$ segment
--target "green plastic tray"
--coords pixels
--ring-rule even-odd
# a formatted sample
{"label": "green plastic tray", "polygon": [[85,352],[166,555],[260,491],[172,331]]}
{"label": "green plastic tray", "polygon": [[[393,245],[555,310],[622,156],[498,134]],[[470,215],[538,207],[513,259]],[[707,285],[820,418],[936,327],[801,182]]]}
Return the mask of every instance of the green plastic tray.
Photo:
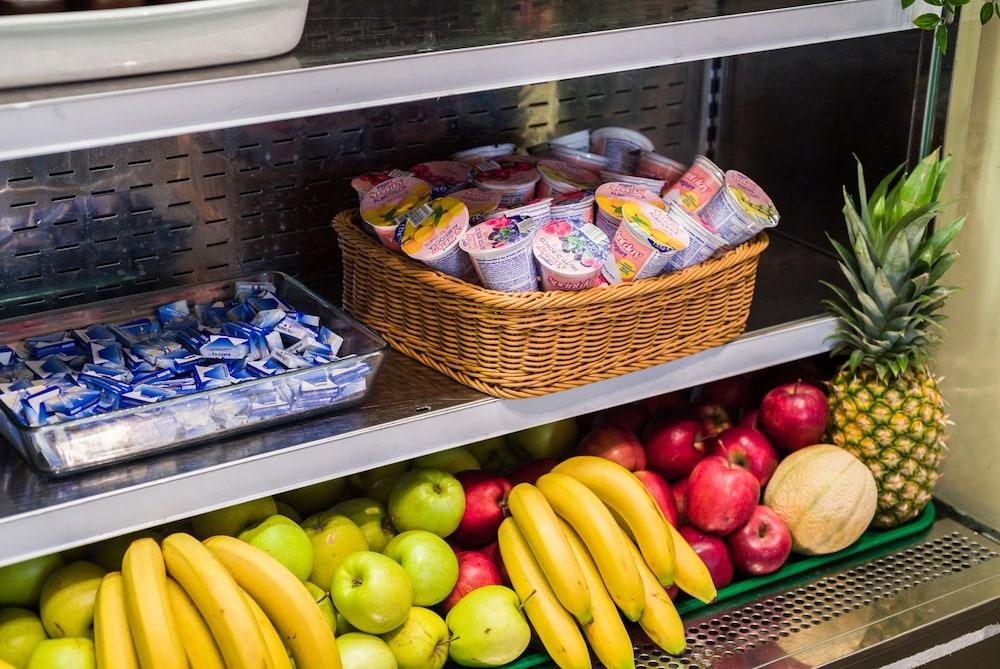
{"label": "green plastic tray", "polygon": [[[677,611],[684,616],[704,608],[750,593],[759,589],[837,562],[848,557],[855,556],[896,542],[927,530],[933,522],[935,517],[934,503],[930,502],[916,519],[897,528],[889,530],[868,530],[852,545],[835,553],[819,556],[793,556],[777,571],[771,574],[739,580],[719,590],[717,599],[710,604],[705,604],[695,599],[686,597],[676,604]],[[502,669],[528,669],[545,665],[552,660],[544,653],[532,653],[523,656],[514,662],[504,666]]]}

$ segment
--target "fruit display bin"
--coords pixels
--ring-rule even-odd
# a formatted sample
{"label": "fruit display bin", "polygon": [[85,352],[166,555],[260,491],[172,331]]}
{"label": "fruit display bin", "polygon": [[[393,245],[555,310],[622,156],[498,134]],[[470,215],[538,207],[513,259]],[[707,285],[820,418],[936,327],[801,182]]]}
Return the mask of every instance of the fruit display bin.
{"label": "fruit display bin", "polygon": [[343,257],[343,302],[345,309],[372,326],[398,351],[477,390],[501,398],[520,398],[544,395],[654,366],[729,342],[744,331],[754,291],[758,259],[769,243],[764,233],[721,256],[681,271],[628,284],[573,292],[560,291],[516,293],[497,292],[439,273],[385,249],[358,226],[356,211],[344,211],[333,222]]}
{"label": "fruit display bin", "polygon": [[[720,589],[716,600],[709,605],[688,596],[676,603],[678,613],[685,616],[724,602],[746,597],[766,587],[799,577],[815,574],[849,557],[862,555],[889,547],[905,539],[911,538],[930,530],[936,516],[935,503],[929,502],[920,515],[911,521],[891,530],[869,529],[852,545],[834,553],[817,556],[802,556],[794,555],[778,570],[770,574],[738,580]],[[531,653],[523,656],[514,662],[506,665],[501,669],[530,669],[536,667],[550,666],[551,660],[546,653]]]}
{"label": "fruit display bin", "polygon": [[[0,433],[32,466],[52,475],[65,475],[308,416],[356,405],[366,398],[386,351],[387,343],[370,329],[351,318],[299,282],[283,273],[266,271],[208,283],[177,287],[14,319],[0,321],[0,343],[10,344],[28,337],[89,326],[94,323],[120,322],[148,315],[159,305],[185,299],[198,303],[209,303],[232,296],[236,281],[274,284],[277,297],[304,312],[319,316],[321,323],[343,337],[340,359],[328,363],[143,405],[70,421],[26,428],[5,404],[0,415]],[[283,414],[265,415],[253,411],[252,402],[269,394],[294,392],[293,383],[337,382],[343,392],[322,407],[289,401]]]}

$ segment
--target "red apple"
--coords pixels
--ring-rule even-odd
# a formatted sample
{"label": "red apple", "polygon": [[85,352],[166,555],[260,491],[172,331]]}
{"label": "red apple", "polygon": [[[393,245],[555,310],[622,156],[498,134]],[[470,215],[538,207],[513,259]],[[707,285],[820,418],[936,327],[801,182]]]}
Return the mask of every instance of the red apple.
{"label": "red apple", "polygon": [[482,552],[478,551],[462,551],[457,553],[459,573],[457,582],[452,591],[441,604],[443,610],[446,614],[460,599],[470,592],[481,587],[491,585],[503,585],[503,579],[497,566],[491,558]]}
{"label": "red apple", "polygon": [[672,585],[667,588],[667,592],[668,596],[672,601],[675,600],[679,592],[679,588],[675,585]]}
{"label": "red apple", "polygon": [[507,497],[513,485],[506,479],[496,474],[478,470],[467,470],[454,475],[462,485],[465,495],[465,510],[458,527],[449,538],[462,548],[477,548],[496,540],[498,528],[507,513]]}
{"label": "red apple", "polygon": [[712,403],[701,403],[694,408],[694,416],[701,424],[702,432],[706,438],[711,438],[715,436],[732,425],[732,420],[727,410],[720,405]]}
{"label": "red apple", "polygon": [[766,506],[758,505],[754,510],[748,522],[726,538],[730,557],[737,570],[746,575],[760,575],[772,573],[782,566],[790,554],[792,547],[791,535],[786,525],[776,513]]}
{"label": "red apple", "polygon": [[670,486],[672,496],[674,500],[679,525],[688,524],[687,507],[688,479],[684,478],[673,482]]}
{"label": "red apple", "polygon": [[732,415],[736,415],[751,402],[753,394],[750,382],[746,374],[715,381],[702,387],[698,393],[699,401],[720,405]]}
{"label": "red apple", "polygon": [[766,433],[773,441],[776,446],[789,450],[795,450],[818,443],[826,430],[828,415],[827,397],[820,388],[802,383],[789,383],[773,389],[764,396],[760,408],[760,420]]}
{"label": "red apple", "polygon": [[502,578],[505,583],[509,583],[509,578],[508,576],[500,554],[498,542],[493,542],[483,548],[479,551],[491,559],[498,568]]}
{"label": "red apple", "polygon": [[609,424],[597,427],[587,434],[577,448],[579,454],[601,457],[616,462],[631,471],[640,470],[646,468],[646,454],[643,449],[642,444],[632,431],[618,425]]}
{"label": "red apple", "polygon": [[712,441],[709,450],[709,455],[718,455],[726,458],[731,462],[748,470],[754,475],[762,489],[766,484],[777,467],[778,461],[778,455],[764,434],[756,430],[741,426],[734,426],[723,431]]}
{"label": "red apple", "polygon": [[660,474],[670,481],[688,476],[696,464],[706,456],[706,450],[701,425],[695,419],[655,418],[646,428],[643,439],[649,468]]}
{"label": "red apple", "polygon": [[750,409],[743,414],[737,424],[746,427],[763,432],[763,428],[760,424],[760,419],[759,421],[760,414],[759,409]]}
{"label": "red apple", "polygon": [[662,477],[652,471],[644,470],[640,470],[632,473],[642,482],[644,486],[656,502],[659,507],[670,524],[677,528],[678,522],[678,514],[673,495],[669,485]]}
{"label": "red apple", "polygon": [[549,472],[558,464],[554,458],[543,458],[522,463],[513,467],[506,472],[506,479],[510,482],[512,486],[524,482],[534,484],[540,476]]}
{"label": "red apple", "polygon": [[688,402],[688,393],[685,389],[643,399],[638,402],[646,411],[650,416],[665,413],[682,411],[686,406]]}
{"label": "red apple", "polygon": [[616,407],[600,412],[596,417],[593,423],[594,427],[606,425],[618,425],[634,433],[638,433],[647,420],[648,416],[647,412],[641,405],[633,403]]}
{"label": "red apple", "polygon": [[691,526],[680,527],[679,532],[705,564],[711,575],[713,582],[717,589],[724,587],[732,581],[734,569],[724,541],[718,537],[703,533]]}
{"label": "red apple", "polygon": [[747,470],[720,456],[708,456],[696,466],[688,479],[687,510],[689,521],[702,531],[720,535],[725,535],[746,523],[756,506],[760,496],[760,486],[756,478]]}

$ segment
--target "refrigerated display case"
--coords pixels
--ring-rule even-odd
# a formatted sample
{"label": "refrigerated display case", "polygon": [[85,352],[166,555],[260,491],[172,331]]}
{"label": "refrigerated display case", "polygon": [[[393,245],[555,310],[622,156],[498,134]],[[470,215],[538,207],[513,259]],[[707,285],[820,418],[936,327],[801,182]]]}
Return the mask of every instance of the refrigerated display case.
{"label": "refrigerated display case", "polygon": [[[549,1],[473,2],[459,10],[445,2],[329,2],[313,0],[301,45],[287,56],[247,64],[84,83],[0,91],[0,319],[263,270],[289,271],[334,300],[340,300],[339,253],[329,219],[356,200],[348,180],[367,169],[412,164],[476,145],[510,140],[522,149],[578,129],[615,125],[640,129],[663,150],[686,160],[705,151],[758,177],[782,207],[783,223],[761,260],[747,332],[734,341],[669,363],[542,397],[515,401],[488,397],[390,350],[371,395],[356,408],[57,480],[34,471],[9,448],[0,449],[0,566],[429,453],[824,353],[835,322],[823,312],[821,280],[840,280],[824,234],[842,235],[840,185],[853,180],[852,150],[877,174],[920,154],[923,136],[941,141],[954,63],[931,67],[932,42],[911,26],[916,11],[887,0],[767,0],[606,3]],[[689,651],[673,658],[636,636],[636,665],[645,667],[874,666],[964,662],[986,667],[996,657],[1000,608],[1000,545],[990,521],[953,492],[940,500],[930,529],[685,615]]]}

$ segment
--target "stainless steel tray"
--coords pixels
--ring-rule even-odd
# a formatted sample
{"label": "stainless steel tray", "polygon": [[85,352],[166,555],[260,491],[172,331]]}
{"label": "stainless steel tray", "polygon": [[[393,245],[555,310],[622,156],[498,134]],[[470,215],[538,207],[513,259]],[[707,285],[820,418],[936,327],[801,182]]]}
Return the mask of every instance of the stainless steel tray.
{"label": "stainless steel tray", "polygon": [[[0,432],[34,467],[54,475],[68,474],[345,407],[359,403],[367,396],[388,346],[383,339],[291,277],[279,272],[263,272],[216,282],[178,287],[0,322],[0,343],[12,344],[27,337],[99,323],[114,323],[152,314],[155,306],[181,299],[196,303],[208,303],[233,296],[235,281],[272,282],[279,297],[301,311],[319,316],[323,324],[344,337],[339,361],[264,378],[86,418],[37,427],[25,427],[6,406],[0,406]],[[300,384],[330,381],[338,385],[338,395],[318,407],[315,401],[303,399]],[[261,402],[276,393],[288,398],[279,415],[264,415]]]}

